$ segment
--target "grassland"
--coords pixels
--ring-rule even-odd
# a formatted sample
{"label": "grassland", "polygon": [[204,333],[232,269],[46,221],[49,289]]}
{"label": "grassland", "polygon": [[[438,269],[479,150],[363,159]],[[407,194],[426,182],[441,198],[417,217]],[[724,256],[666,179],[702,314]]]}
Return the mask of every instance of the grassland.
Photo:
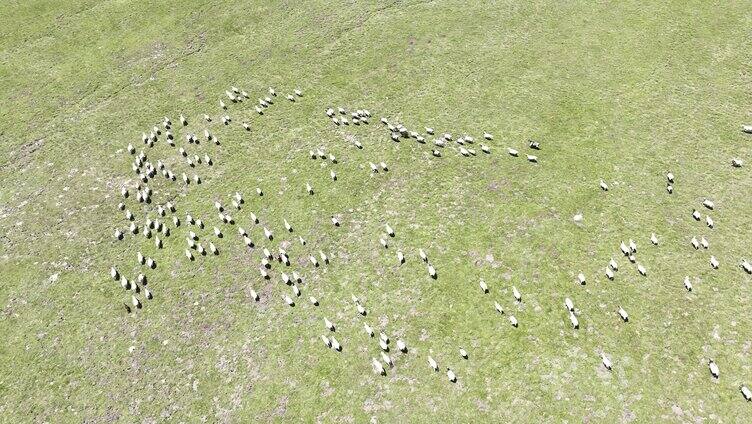
{"label": "grassland", "polygon": [[[656,422],[749,422],[752,411],[739,392],[740,384],[752,385],[751,279],[736,266],[743,257],[751,258],[750,139],[740,132],[740,124],[752,122],[752,10],[748,1],[494,2],[426,1],[358,2],[293,1],[209,2],[6,1],[0,4],[0,335],[0,422],[256,422],[260,421],[383,422]],[[322,306],[285,306],[279,280],[262,281],[255,268],[259,256],[247,253],[231,228],[218,244],[223,254],[187,263],[182,253],[185,227],[175,230],[161,251],[142,237],[113,241],[112,230],[126,223],[117,208],[119,187],[136,185],[124,147],[166,116],[187,115],[190,131],[203,131],[202,113],[219,116],[218,99],[231,84],[249,90],[253,99],[271,85],[284,94],[299,86],[306,94],[295,104],[280,100],[261,118],[248,106],[229,106],[235,126],[210,125],[223,144],[211,152],[217,164],[202,174],[204,184],[187,188],[162,180],[154,187],[156,201],[174,197],[181,217],[187,210],[215,226],[212,202],[242,191],[249,204],[234,217],[247,228],[251,209],[280,236],[287,218],[310,244],[289,249],[293,257],[323,248],[334,258],[326,267],[299,266],[306,276],[303,294],[319,297]],[[428,126],[457,134],[493,132],[492,154],[465,159],[448,148],[441,159],[414,142],[393,143],[377,120],[382,115],[416,130]],[[112,264],[132,276],[137,249],[155,258],[160,266],[148,276],[156,298],[130,315],[121,306],[130,299],[107,275]],[[365,300],[369,323],[409,342],[409,354],[395,354],[396,367],[383,377],[372,373],[369,359],[379,354],[349,299],[353,292]],[[615,282],[606,281],[602,271],[622,240],[636,239],[649,276],[641,278],[623,258]],[[369,109],[375,116],[370,126],[334,127],[322,112],[328,106]],[[319,339],[324,315],[337,322],[343,353],[326,350]],[[525,151],[528,137],[542,142],[537,166],[505,155],[506,146]],[[319,146],[338,155],[337,182],[328,179],[328,166],[308,158],[308,150]],[[705,196],[715,200],[713,231],[690,218]],[[427,367],[428,354],[458,373],[457,385]],[[578,305],[581,329],[572,330],[562,303],[567,295]],[[425,247],[440,276],[431,281],[416,254]],[[386,252],[377,242],[386,221],[398,232]],[[496,299],[521,322],[517,330],[492,309]],[[177,164],[175,153],[162,142],[148,154]],[[708,251],[694,251],[687,241],[704,233],[712,245]],[[384,160],[391,171],[370,176],[367,163]],[[598,352],[606,350],[615,363],[612,372],[603,370]],[[677,176],[674,195],[665,192],[665,173],[670,170]],[[713,380],[706,365],[711,357],[721,366],[721,379]],[[404,249],[408,261],[399,268],[393,255],[396,248]],[[692,276],[696,290],[688,294],[681,285],[685,275]],[[630,323],[618,321],[618,304],[630,311]],[[730,168],[732,156],[748,161],[743,169]],[[524,302],[514,305],[511,286],[521,290]],[[590,276],[586,287],[574,283],[579,271]],[[711,253],[722,263],[716,272],[707,263]],[[480,277],[492,288],[487,296],[477,288]],[[336,213],[344,225],[334,229],[327,220]],[[250,133],[236,125],[244,118],[253,123]],[[647,241],[652,231],[662,240],[656,248]],[[303,191],[307,180],[317,189],[313,197]],[[600,178],[610,182],[609,193],[597,188]],[[262,199],[251,196],[258,185],[268,194]],[[469,350],[470,360],[459,359],[458,347]],[[263,297],[260,303],[249,298],[252,287]],[[571,220],[580,211],[585,217],[581,226]],[[362,151],[348,143],[353,137],[363,143]]]}

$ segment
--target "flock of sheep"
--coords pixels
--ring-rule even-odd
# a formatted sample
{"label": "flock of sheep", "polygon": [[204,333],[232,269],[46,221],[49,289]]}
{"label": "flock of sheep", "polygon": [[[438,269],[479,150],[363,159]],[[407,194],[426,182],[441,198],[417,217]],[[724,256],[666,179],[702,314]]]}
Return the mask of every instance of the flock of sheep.
{"label": "flock of sheep", "polygon": [[[199,256],[220,256],[219,241],[235,232],[238,239],[258,261],[258,271],[261,279],[270,280],[274,271],[285,288],[281,298],[285,304],[295,308],[297,298],[302,296],[304,277],[292,264],[309,263],[313,269],[328,265],[331,259],[323,250],[310,248],[302,236],[296,236],[301,252],[295,253],[290,242],[283,243],[275,252],[265,245],[274,239],[273,225],[246,208],[244,196],[239,191],[224,201],[218,197],[213,203],[216,213],[216,224],[205,223],[201,217],[179,212],[174,201],[156,202],[151,199],[155,194],[149,184],[160,178],[186,186],[203,183],[198,170],[216,165],[208,152],[194,153],[203,142],[220,149],[220,139],[207,128],[213,118],[204,113],[203,138],[188,130],[189,120],[181,114],[176,128],[167,116],[140,138],[147,152],[158,143],[165,143],[174,149],[178,159],[171,168],[161,159],[155,160],[142,150],[136,155],[136,149],[130,142],[125,151],[134,157],[131,166],[139,182],[121,188],[122,199],[116,208],[124,214],[125,224],[114,231],[114,238],[119,241],[141,235],[159,250],[181,230],[185,239],[184,255],[189,264]],[[431,155],[441,157],[451,150],[465,157],[476,156],[474,137],[467,135],[456,137],[447,132],[437,135],[433,128],[427,127],[421,133],[381,117],[381,122],[394,142],[412,140],[421,145],[430,144]],[[158,267],[156,260],[136,250],[133,255],[138,269],[136,278],[128,278],[114,265],[109,274],[130,295],[130,303],[123,303],[127,312],[144,307],[144,302],[154,299],[146,273]],[[408,352],[408,342],[398,338],[393,347],[385,329],[376,332],[366,320],[368,312],[363,302],[353,294],[352,301],[355,313],[363,319],[363,330],[378,344],[379,356],[372,358],[371,364],[375,373],[385,375],[387,368],[396,366],[392,355]],[[337,126],[368,125],[372,114],[364,108],[349,112],[344,108],[327,107],[324,114]],[[219,102],[221,123],[226,126],[233,125],[233,119],[228,113],[228,106],[249,101],[251,96],[245,91],[232,86]],[[649,270],[637,260],[638,244],[632,239],[620,243],[619,250],[641,276],[646,276]],[[319,336],[326,347],[341,352],[344,348],[335,335],[337,326],[328,317],[322,317],[325,333]],[[277,92],[270,87],[252,108],[261,116],[277,102]],[[710,213],[715,209],[714,201],[706,199],[692,211],[693,220],[702,221],[700,206],[706,209],[705,224],[711,231],[715,225]],[[333,153],[318,149],[309,151],[311,159],[329,161],[332,165],[330,176],[334,182],[338,178],[333,166],[339,162]],[[572,328],[578,329],[580,312],[568,296],[563,300]],[[424,249],[418,249],[417,256],[425,265],[428,276],[436,280],[439,275]],[[622,268],[615,258],[610,257],[603,269],[604,275],[611,281]],[[380,245],[386,250],[397,231],[386,223],[379,238]],[[512,314],[507,314],[498,300],[489,301],[497,313],[506,316],[511,326],[518,327],[520,321]],[[491,154],[492,134],[484,131],[478,148],[485,154]],[[527,143],[531,153],[524,155],[529,162],[538,164],[538,157],[532,153],[541,149],[540,142],[531,140]],[[708,239],[692,237],[690,243],[697,250],[710,248]],[[720,367],[710,358],[707,362],[712,378],[720,378]],[[387,172],[390,168],[383,162],[369,164],[372,173]],[[284,234],[289,237],[296,231],[286,218],[277,223],[284,227]],[[606,352],[600,352],[600,359],[607,370],[612,370],[612,360]],[[672,194],[676,176],[669,172],[666,176],[666,190]],[[292,103],[303,97],[302,90],[296,89],[285,98]],[[629,314],[620,305],[616,313],[621,321],[629,323]],[[514,285],[511,290],[516,304],[522,303],[523,296]],[[405,264],[406,256],[401,248],[395,252],[397,264]],[[740,266],[745,273],[752,274],[752,264],[742,258]],[[480,295],[486,296],[490,292],[487,282],[479,280]],[[752,391],[744,385],[739,389],[746,400],[752,400]],[[448,380],[455,383],[458,377],[450,367],[445,367]],[[428,355],[427,364],[436,372],[440,368],[436,360]],[[587,284],[588,277],[580,271],[575,280],[580,285]],[[692,291],[692,279],[687,275],[683,282],[686,291]],[[720,266],[718,259],[713,254],[708,261],[714,270]],[[652,232],[648,239],[653,246],[659,246],[659,237]],[[315,192],[311,182],[305,184],[305,193],[312,196]],[[517,158],[521,152],[509,146],[506,153]],[[334,228],[341,226],[338,216],[330,216]],[[258,186],[254,192],[263,202],[264,191]],[[458,353],[462,359],[468,359],[468,352],[460,347]],[[731,166],[742,167],[743,161],[734,157]],[[308,299],[314,307],[319,306],[319,300],[310,295]],[[607,182],[600,180],[600,189],[609,191]],[[242,127],[248,132],[251,128],[250,122],[241,122]],[[241,222],[250,222],[250,232],[241,226]],[[291,255],[299,255],[304,261],[291,261]],[[251,289],[251,297],[259,302],[260,296]],[[352,142],[359,150],[364,146],[354,138]],[[744,125],[743,132],[752,133],[752,126]],[[582,214],[573,217],[576,222],[582,221]],[[180,130],[185,130],[181,137],[175,137]],[[245,215],[236,220],[232,214]],[[178,146],[178,140],[185,138],[185,142]]]}

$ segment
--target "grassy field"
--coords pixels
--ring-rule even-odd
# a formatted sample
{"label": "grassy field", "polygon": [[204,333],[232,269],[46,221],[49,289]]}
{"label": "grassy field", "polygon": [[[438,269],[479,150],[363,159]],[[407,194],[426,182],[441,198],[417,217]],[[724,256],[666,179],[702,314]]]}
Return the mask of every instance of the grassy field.
{"label": "grassy field", "polygon": [[[218,1],[8,1],[0,3],[0,335],[0,421],[7,422],[603,422],[750,422],[752,411],[738,387],[752,384],[752,279],[737,266],[745,256],[752,261],[751,136],[740,133],[741,124],[752,123],[752,10],[748,1],[490,2],[440,1]],[[173,198],[181,221],[160,250],[140,234],[115,241],[113,231],[128,224],[117,207],[123,185],[132,189],[126,204],[141,223],[161,203]],[[433,158],[430,144],[391,141],[381,116],[412,129],[474,135],[478,156],[464,158],[452,142]],[[152,205],[136,203],[128,142],[175,171],[179,182],[156,178]],[[140,138],[167,115],[172,118],[178,146],[213,157],[215,164],[190,169],[162,139],[149,150]],[[409,353],[389,352],[396,364],[383,376],[373,373],[370,358],[379,357],[379,345],[363,331],[363,322],[407,342]],[[155,298],[129,314],[123,306],[132,297],[108,276],[112,265],[130,279],[145,271]],[[371,110],[370,125],[335,126],[323,113],[328,106]],[[219,247],[221,255],[186,260],[184,239],[190,228]],[[287,244],[293,266],[274,265],[266,282],[257,271],[262,246],[274,251]],[[218,101],[232,84],[248,91],[250,100],[227,107],[233,124],[222,126]],[[233,226],[220,224],[213,202],[228,204],[237,190],[247,199]],[[285,306],[280,271],[305,275],[296,307]],[[620,241],[636,240],[638,261],[648,269],[643,278],[619,251]],[[335,322],[342,353],[323,346],[324,316]],[[270,85],[281,94],[261,117],[252,108]],[[207,126],[223,143],[186,144],[186,132],[201,136]],[[525,161],[529,138],[541,141],[538,165]],[[563,298],[574,300],[581,328],[572,330]],[[338,157],[338,164],[308,158],[309,150],[319,148]],[[314,269],[304,258],[325,250],[332,262]],[[147,270],[136,263],[137,250],[157,260],[157,270]],[[716,220],[712,230],[691,218],[693,207]],[[249,251],[237,235],[237,225],[247,229],[258,248]],[[431,280],[417,249],[425,249],[439,276]],[[387,222],[396,230],[387,250],[378,243]],[[494,134],[489,156],[477,147],[484,131]],[[612,256],[621,266],[612,282],[603,271]],[[180,173],[200,173],[203,183],[184,186]],[[688,240],[705,235],[711,248],[694,250]],[[186,224],[185,213],[204,219],[203,231]],[[368,163],[387,162],[390,171],[371,174]],[[713,358],[720,367],[720,379],[711,377],[706,361]],[[359,316],[350,297],[359,296],[369,315]],[[665,190],[667,171],[677,176],[672,196]],[[294,103],[283,98],[297,87],[305,94]],[[273,242],[262,238],[263,224],[276,233]],[[601,351],[614,362],[610,372],[601,365]],[[446,380],[446,366],[458,375],[455,385]],[[733,156],[748,162],[740,169],[730,167]],[[427,356],[437,359],[441,372],[429,369]],[[704,198],[714,199],[714,212],[701,207]],[[630,313],[624,324],[616,312],[620,305]],[[685,291],[683,277],[690,276],[695,290]],[[490,285],[486,295],[477,287],[481,277]],[[522,293],[522,303],[514,303],[512,285]],[[718,271],[708,265],[711,254],[721,262]],[[508,146],[520,150],[522,158],[506,155]],[[224,228],[222,240],[211,233],[214,225]],[[589,278],[585,286],[575,283],[580,271]],[[256,212],[262,225],[251,225],[249,212]],[[396,250],[405,252],[405,265],[397,264]],[[652,231],[661,239],[657,247],[648,242]],[[611,186],[606,193],[597,187],[601,178]],[[494,300],[504,306],[505,316],[494,311]],[[177,122],[181,113],[190,121],[186,129]],[[513,314],[520,322],[516,329],[506,319]],[[284,218],[295,227],[286,235]]]}

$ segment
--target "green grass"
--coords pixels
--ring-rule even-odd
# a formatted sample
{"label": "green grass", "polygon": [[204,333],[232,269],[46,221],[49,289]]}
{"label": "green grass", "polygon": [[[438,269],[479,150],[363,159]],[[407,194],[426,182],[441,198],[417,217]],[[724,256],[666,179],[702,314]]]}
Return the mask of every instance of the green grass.
{"label": "green grass", "polygon": [[[159,422],[348,421],[486,422],[749,421],[752,411],[739,392],[740,384],[752,385],[750,278],[736,266],[744,256],[752,260],[747,230],[752,224],[750,137],[740,133],[740,124],[752,122],[752,77],[749,2],[584,2],[257,2],[7,1],[0,5],[0,335],[0,422]],[[141,236],[113,242],[112,229],[126,225],[117,208],[120,186],[137,184],[124,148],[130,141],[140,150],[140,134],[169,115],[175,123],[182,112],[190,119],[189,130],[203,134],[203,112],[216,118],[210,126],[223,145],[185,146],[191,152],[210,152],[216,165],[197,168],[205,183],[199,186],[155,180],[155,202],[174,197],[182,221],[187,211],[207,222],[201,240],[214,239],[211,228],[219,223],[212,202],[243,191],[247,204],[232,215],[260,245],[274,250],[287,238],[293,267],[307,277],[296,308],[284,306],[277,265],[266,283],[255,269],[260,257],[245,250],[233,226],[217,244],[222,254],[188,263],[183,255],[186,225],[174,229],[161,251]],[[480,138],[484,130],[495,134],[491,155],[464,158],[447,147],[441,159],[430,156],[430,145],[391,142],[379,119],[382,115],[419,131],[425,126]],[[147,273],[155,299],[128,316],[121,304],[131,300],[108,275],[112,264],[133,279],[138,250],[157,259],[158,269]],[[384,377],[373,374],[370,363],[379,346],[362,331],[363,321],[409,343],[410,354],[391,353],[397,365]],[[322,112],[327,106],[370,109],[374,116],[369,126],[334,127]],[[233,126],[220,125],[218,100],[231,84],[249,91],[252,101],[230,107]],[[649,276],[641,278],[618,250],[620,240],[636,239]],[[714,231],[692,220],[689,214],[706,196],[715,200]],[[147,152],[151,160],[162,159],[179,175],[188,167],[162,142]],[[320,339],[325,315],[337,324],[342,354],[325,349]],[[271,84],[283,95],[261,118],[251,104]],[[538,166],[505,154],[507,146],[527,154],[526,139],[541,140]],[[332,264],[315,269],[296,260],[321,249],[331,254]],[[427,355],[458,373],[457,385],[428,369]],[[308,159],[308,151],[319,146],[339,157],[336,166]],[[570,296],[579,310],[580,330],[572,330],[562,302]],[[275,242],[263,243],[260,227],[249,225],[250,210],[275,232]],[[517,330],[492,309],[495,299],[521,321]],[[386,251],[377,243],[386,221],[398,232]],[[416,252],[426,250],[440,277],[431,281]],[[606,280],[602,270],[613,255],[622,266],[613,283]],[[688,239],[705,234],[711,250],[695,252]],[[370,177],[368,163],[384,160],[391,171]],[[709,376],[706,360],[713,357],[722,369],[718,382]],[[349,297],[362,297],[370,315],[359,317]],[[673,196],[665,192],[665,173],[670,169],[677,177]],[[129,199],[126,204],[139,218],[152,209]],[[306,95],[293,105],[283,97],[298,86]],[[681,283],[686,274],[694,278],[695,291],[687,294]],[[600,364],[601,349],[614,360],[609,373]],[[632,320],[622,324],[615,313],[621,304]],[[408,261],[398,268],[394,251],[403,249]],[[513,304],[512,285],[522,292],[523,304]],[[746,160],[745,168],[731,169],[732,156]],[[585,287],[574,283],[579,271],[590,277]],[[716,272],[707,264],[711,253],[722,263]],[[292,236],[284,235],[283,218],[296,228]],[[479,293],[480,277],[491,286],[489,295]],[[343,226],[335,230],[328,217],[339,215]],[[662,240],[657,248],[647,241],[652,231]],[[585,214],[582,227],[571,221],[577,211]],[[612,188],[606,194],[597,188],[602,177]],[[346,141],[352,136],[363,142],[360,151]],[[310,294],[321,300],[317,309],[305,301]],[[470,360],[459,359],[459,346],[467,348]],[[178,144],[185,145],[183,128],[176,128]],[[262,302],[251,301],[250,288],[262,295]],[[314,196],[304,194],[307,181],[317,190]],[[244,119],[252,123],[250,134],[239,126]],[[253,194],[258,185],[267,193],[261,200]],[[328,179],[332,167],[340,180]]]}

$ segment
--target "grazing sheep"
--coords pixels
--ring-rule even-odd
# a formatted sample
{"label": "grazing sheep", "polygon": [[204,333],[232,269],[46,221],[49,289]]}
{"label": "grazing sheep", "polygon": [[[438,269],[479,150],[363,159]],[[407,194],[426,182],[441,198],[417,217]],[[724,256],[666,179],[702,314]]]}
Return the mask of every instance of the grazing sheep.
{"label": "grazing sheep", "polygon": [[374,337],[374,332],[373,330],[368,324],[364,323],[364,329],[367,334],[371,337]]}
{"label": "grazing sheep", "polygon": [[741,168],[743,165],[743,161],[740,159],[736,158],[732,158],[731,165],[732,163],[732,167],[739,168]]}
{"label": "grazing sheep", "polygon": [[186,118],[181,113],[180,117],[180,121],[184,127],[188,125],[188,122]]}
{"label": "grazing sheep", "polygon": [[468,354],[464,348],[460,348],[459,351],[460,354],[463,359],[468,359]]}
{"label": "grazing sheep", "polygon": [[311,183],[306,183],[306,190],[309,195],[313,195],[314,193],[313,189],[310,184]]}
{"label": "grazing sheep", "polygon": [[332,344],[328,337],[324,335],[321,335],[321,338],[324,343],[327,347],[331,348]]}
{"label": "grazing sheep", "polygon": [[621,307],[619,307],[618,312],[619,315],[624,322],[628,322],[629,318],[627,312]]}
{"label": "grazing sheep", "polygon": [[538,162],[538,160],[537,156],[531,155],[527,155],[527,159],[529,162],[536,163]]}
{"label": "grazing sheep", "polygon": [[568,311],[572,312],[574,311],[574,307],[573,303],[571,299],[567,297],[566,299],[565,297],[565,303],[564,301],[565,306]]}
{"label": "grazing sheep", "polygon": [[497,312],[501,314],[504,314],[504,311],[502,307],[499,303],[495,301],[494,303],[494,307]]}
{"label": "grazing sheep", "polygon": [[421,247],[419,250],[419,255],[422,261],[423,260],[424,262],[428,262],[428,260],[427,256],[425,252]]}
{"label": "grazing sheep", "polygon": [[631,239],[629,241],[629,246],[632,253],[637,253],[637,247],[635,242]]}
{"label": "grazing sheep", "polygon": [[120,278],[120,282],[123,289],[128,290],[131,288],[131,284],[127,279],[127,278],[123,276],[123,277]]}
{"label": "grazing sheep", "polygon": [[701,217],[700,212],[695,209],[693,209],[692,214],[693,219],[697,220],[695,221],[700,221]]}
{"label": "grazing sheep", "polygon": [[620,245],[620,249],[625,256],[629,256],[631,251],[630,250],[624,243],[623,240]]}
{"label": "grazing sheep", "polygon": [[690,241],[692,246],[697,250],[698,248],[699,250],[699,243],[696,237],[692,237],[691,241]]}
{"label": "grazing sheep", "polygon": [[579,284],[584,285],[586,284],[586,279],[584,274],[583,273],[579,273],[577,277]]}
{"label": "grazing sheep", "polygon": [[529,147],[532,149],[536,150],[540,150],[540,146],[539,142],[533,140],[529,140]]}
{"label": "grazing sheep", "polygon": [[509,316],[509,320],[512,326],[516,328],[517,326],[518,328],[518,321],[515,316],[511,315]]}
{"label": "grazing sheep", "polygon": [[319,254],[322,261],[323,262],[326,264],[329,264],[329,259],[328,257],[323,251],[319,250]]}
{"label": "grazing sheep", "polygon": [[121,230],[120,229],[116,229],[114,233],[116,240],[122,240],[123,238],[123,234]]}
{"label": "grazing sheep", "polygon": [[701,246],[705,249],[708,249],[709,247],[709,243],[705,237],[703,236],[702,235],[700,242]]}
{"label": "grazing sheep", "polygon": [[713,229],[714,227],[714,222],[712,218],[708,215],[707,217],[706,215],[706,224],[709,228]]}
{"label": "grazing sheep", "polygon": [[658,245],[659,243],[659,242],[655,234],[656,233],[651,233],[651,235],[650,240],[653,245]]}
{"label": "grazing sheep", "polygon": [[381,375],[386,375],[386,372],[383,366],[380,361],[379,362],[376,358],[372,358],[372,364],[374,372]]}
{"label": "grazing sheep", "polygon": [[464,147],[460,147],[460,153],[464,156],[466,157],[470,155],[470,152],[466,149]]}
{"label": "grazing sheep", "polygon": [[434,267],[429,263],[428,266],[428,272],[430,277],[434,279],[437,279],[437,273]]}
{"label": "grazing sheep", "polygon": [[132,304],[135,308],[140,309],[141,309],[142,305],[139,299],[134,295],[132,295]]}
{"label": "grazing sheep", "polygon": [[512,148],[508,148],[507,150],[509,155],[514,156],[512,157],[517,157],[519,153],[518,151]]}
{"label": "grazing sheep", "polygon": [[613,271],[608,267],[606,267],[605,270],[605,274],[609,280],[613,280],[615,276]]}
{"label": "grazing sheep", "polygon": [[714,202],[708,199],[706,199],[702,202],[703,206],[704,206],[709,209],[712,210],[714,209]]}
{"label": "grazing sheep", "polygon": [[[295,102],[295,97],[293,95],[289,94],[286,96],[287,100],[288,100],[292,102]],[[344,118],[343,119],[344,121]]]}
{"label": "grazing sheep", "polygon": [[752,264],[751,264],[745,259],[743,259],[740,265],[741,267],[746,273],[751,274],[752,274]]}
{"label": "grazing sheep", "polygon": [[318,301],[315,297],[311,296],[310,295],[309,299],[311,303],[315,306],[319,306],[319,302]]}
{"label": "grazing sheep", "polygon": [[438,371],[439,368],[437,362],[430,356],[427,357],[429,365],[434,371]]}
{"label": "grazing sheep", "polygon": [[570,312],[569,315],[570,321],[573,328],[574,329],[579,329],[579,323],[578,319],[574,313]]}
{"label": "grazing sheep", "polygon": [[684,286],[687,291],[691,292],[693,287],[688,276],[685,276],[684,281]]}
{"label": "grazing sheep", "polygon": [[185,249],[185,254],[186,258],[187,258],[191,261],[195,260],[194,259],[194,257],[192,253],[189,249]]}
{"label": "grazing sheep", "polygon": [[669,184],[670,185],[667,185],[666,189],[669,194],[672,194],[673,192],[673,186]]}
{"label": "grazing sheep", "polygon": [[284,295],[283,298],[285,302],[288,306],[293,307],[295,304],[292,298],[291,299],[288,295]]}
{"label": "grazing sheep", "polygon": [[315,257],[316,256],[311,255],[310,254],[309,259],[311,263],[314,267],[318,267],[319,266],[319,262],[318,261]]}
{"label": "grazing sheep", "polygon": [[385,363],[391,367],[394,367],[394,364],[391,358],[386,353],[382,351],[383,352],[380,352],[382,358],[384,362]]}
{"label": "grazing sheep", "polygon": [[333,332],[336,331],[334,324],[325,317],[324,319],[324,323],[326,328]]}
{"label": "grazing sheep", "polygon": [[284,225],[287,231],[289,232],[293,232],[293,228],[285,218],[284,221]]}
{"label": "grazing sheep", "polygon": [[521,295],[516,286],[514,286],[512,287],[513,295],[514,297],[517,302],[521,302]]}
{"label": "grazing sheep", "polygon": [[708,363],[709,369],[712,376],[716,379],[718,379],[720,375],[720,371],[718,366],[714,361],[713,359],[710,359]]}
{"label": "grazing sheep", "polygon": [[488,293],[489,291],[488,287],[484,280],[482,278],[479,283],[479,285],[483,293]]}
{"label": "grazing sheep", "polygon": [[210,250],[212,254],[217,255],[219,254],[219,252],[215,245],[214,246],[213,242],[210,242],[209,245]]}
{"label": "grazing sheep", "polygon": [[602,362],[605,368],[610,371],[612,368],[612,364],[611,360],[607,357],[605,353],[601,353],[601,356]]}
{"label": "grazing sheep", "polygon": [[387,342],[382,339],[379,340],[379,345],[381,349],[385,351],[389,351],[389,348]]}
{"label": "grazing sheep", "polygon": [[267,239],[271,241],[272,239],[273,241],[273,234],[268,228],[264,227],[264,234]]}
{"label": "grazing sheep", "polygon": [[359,314],[365,316],[367,315],[367,311],[366,310],[360,303],[356,304],[356,308]]}
{"label": "grazing sheep", "polygon": [[490,147],[485,144],[481,144],[480,146],[482,151],[487,154],[490,154]]}
{"label": "grazing sheep", "polygon": [[746,401],[752,401],[752,391],[746,386],[741,386],[740,389],[741,392]]}
{"label": "grazing sheep", "polygon": [[600,180],[600,188],[604,191],[608,191],[608,185],[602,180]]}
{"label": "grazing sheep", "polygon": [[340,344],[334,336],[331,337],[332,347],[333,349],[338,352],[342,350],[342,346]]}
{"label": "grazing sheep", "polygon": [[646,270],[644,266],[640,264],[638,264],[637,268],[639,273],[643,276],[646,276],[647,274]]}
{"label": "grazing sheep", "polygon": [[396,344],[399,351],[403,352],[403,353],[407,352],[407,347],[404,341],[400,339],[398,339]]}
{"label": "grazing sheep", "polygon": [[449,368],[447,368],[447,378],[448,378],[450,382],[455,383],[457,380],[455,373]]}
{"label": "grazing sheep", "polygon": [[618,271],[618,265],[614,259],[612,257],[609,262],[609,265],[613,271]]}
{"label": "grazing sheep", "polygon": [[382,237],[379,240],[380,244],[386,249],[388,249],[388,245],[387,240]]}
{"label": "grazing sheep", "polygon": [[718,269],[719,265],[719,261],[714,257],[716,256],[711,256],[710,259],[710,264],[713,269]]}

